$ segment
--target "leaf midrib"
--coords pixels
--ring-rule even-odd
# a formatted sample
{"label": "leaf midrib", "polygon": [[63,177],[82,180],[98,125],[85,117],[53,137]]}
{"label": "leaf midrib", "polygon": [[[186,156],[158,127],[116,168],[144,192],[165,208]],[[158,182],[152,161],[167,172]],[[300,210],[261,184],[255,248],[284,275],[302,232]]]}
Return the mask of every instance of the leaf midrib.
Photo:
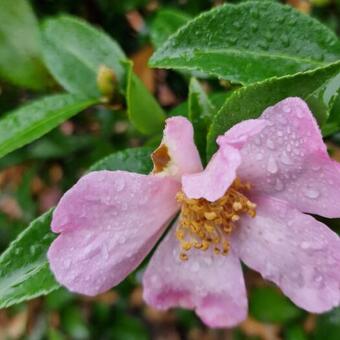
{"label": "leaf midrib", "polygon": [[[251,51],[247,50],[230,48],[217,49],[206,49],[199,51],[194,51],[194,55],[217,54],[228,54],[232,53],[236,55],[241,54],[245,54],[252,55],[258,57],[263,57],[271,59],[286,59],[291,60],[299,64],[304,63],[311,64],[317,66],[323,66],[329,64],[326,62],[321,62],[313,60],[314,59],[297,58],[290,55],[280,54],[277,53],[271,54],[260,51]],[[190,49],[180,49],[176,56],[174,59],[181,57],[179,54],[186,53],[192,53],[194,47]],[[150,64],[156,66],[162,66],[162,60],[154,62],[150,59]],[[163,58],[163,61],[167,59],[171,61],[171,56]]]}

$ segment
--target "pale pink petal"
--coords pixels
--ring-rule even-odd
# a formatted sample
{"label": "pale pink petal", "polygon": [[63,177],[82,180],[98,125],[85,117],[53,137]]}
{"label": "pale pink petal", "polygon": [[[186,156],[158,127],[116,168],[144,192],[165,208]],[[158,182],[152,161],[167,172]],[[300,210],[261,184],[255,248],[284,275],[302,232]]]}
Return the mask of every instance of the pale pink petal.
{"label": "pale pink petal", "polygon": [[241,151],[242,163],[238,171],[238,175],[252,184],[255,191],[273,195],[289,202],[301,211],[317,214],[328,217],[340,217],[340,205],[337,201],[340,190],[340,165],[329,158],[328,154],[319,129],[313,116],[305,102],[298,98],[288,98],[265,110],[261,117],[270,123],[260,133],[249,140]]}
{"label": "pale pink petal", "polygon": [[205,170],[199,173],[182,176],[182,181],[183,191],[187,197],[196,199],[200,198],[204,198],[210,201],[214,201],[223,196],[236,177],[236,172],[241,162],[240,151],[226,144],[220,147],[218,151],[213,156]]}
{"label": "pale pink petal", "polygon": [[105,291],[116,285],[126,277],[140,263],[157,241],[167,224],[178,208],[175,198],[176,193],[179,189],[177,181],[167,178],[148,176],[119,171],[100,171],[91,173],[80,179],[78,183],[63,196],[53,215],[52,228],[54,232],[62,232],[49,248],[48,255],[50,266],[58,282],[65,286],[72,291],[88,295],[95,295]]}
{"label": "pale pink petal", "polygon": [[240,225],[232,240],[232,246],[240,257],[243,262],[253,269],[260,272],[262,276],[276,283],[289,298],[300,307],[311,312],[320,313],[331,309],[340,303],[340,237],[311,216],[303,214],[284,201],[266,196],[251,197],[257,204],[257,216],[253,218],[243,217],[240,221]]}
{"label": "pale pink petal", "polygon": [[[169,161],[166,165],[162,164],[161,168],[163,168],[153,172],[159,172],[163,175],[170,175],[178,179],[180,179],[183,174],[188,174],[198,172],[202,170],[202,165],[198,151],[194,142],[194,134],[192,125],[189,120],[183,117],[178,116],[176,117],[168,118],[166,121],[166,126],[163,133],[163,138],[159,149],[163,149],[162,153],[167,152],[169,157]],[[157,162],[157,156],[155,160],[154,156],[157,152],[157,150],[153,155],[154,163]],[[164,146],[166,146],[166,150],[163,150]]]}
{"label": "pale pink petal", "polygon": [[231,252],[229,256],[216,255],[210,250],[205,252],[195,249],[190,251],[188,261],[183,261],[179,259],[180,248],[179,243],[174,234],[175,226],[161,243],[152,257],[143,278],[144,298],[146,302],[156,308],[164,310],[173,307],[178,307],[194,309],[203,322],[211,327],[233,327],[245,319],[247,315],[247,299],[242,270],[239,260]]}
{"label": "pale pink petal", "polygon": [[243,121],[235,125],[222,136],[217,137],[217,144],[220,146],[227,144],[239,149],[243,147],[248,140],[250,138],[256,135],[262,131],[268,124],[265,119],[248,119],[250,120]]}

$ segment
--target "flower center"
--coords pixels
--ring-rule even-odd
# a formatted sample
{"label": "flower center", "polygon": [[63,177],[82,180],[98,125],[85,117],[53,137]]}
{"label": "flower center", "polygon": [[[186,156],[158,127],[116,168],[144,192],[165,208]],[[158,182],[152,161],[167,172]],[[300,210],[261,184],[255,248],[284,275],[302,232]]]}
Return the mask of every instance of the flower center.
{"label": "flower center", "polygon": [[240,218],[241,214],[245,213],[251,217],[256,217],[256,205],[247,198],[245,194],[251,187],[249,183],[243,183],[237,178],[221,198],[213,202],[211,202],[203,198],[197,199],[190,199],[181,191],[176,195],[177,200],[181,205],[181,210],[179,226],[176,231],[176,236],[180,243],[182,250],[180,254],[180,259],[184,261],[188,260],[188,251],[192,248],[199,249],[205,251],[212,247],[215,254],[227,255],[230,248],[229,237]]}

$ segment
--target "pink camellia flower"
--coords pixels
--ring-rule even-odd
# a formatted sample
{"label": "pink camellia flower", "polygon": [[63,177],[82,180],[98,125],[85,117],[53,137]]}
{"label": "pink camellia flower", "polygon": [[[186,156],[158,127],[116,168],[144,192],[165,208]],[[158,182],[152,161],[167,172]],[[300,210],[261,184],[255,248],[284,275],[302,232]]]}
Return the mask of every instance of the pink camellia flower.
{"label": "pink camellia flower", "polygon": [[182,117],[168,118],[161,146],[153,153],[154,169],[150,175],[144,175],[120,171],[101,171],[89,173],[64,195],[54,213],[51,230],[60,234],[48,251],[50,266],[58,281],[72,291],[88,295],[95,295],[108,290],[119,283],[138,266],[155,245],[179,211],[178,217],[154,253],[143,277],[144,298],[148,304],[160,309],[178,306],[195,310],[198,316],[210,327],[232,327],[247,317],[247,298],[240,260],[269,280],[277,284],[294,303],[310,312],[323,313],[340,303],[340,239],[335,233],[306,212],[332,218],[340,216],[340,165],[330,159],[316,122],[304,101],[298,98],[288,98],[265,110],[259,119],[242,121],[217,139],[219,148],[204,171],[193,138],[193,130],[189,121]]}

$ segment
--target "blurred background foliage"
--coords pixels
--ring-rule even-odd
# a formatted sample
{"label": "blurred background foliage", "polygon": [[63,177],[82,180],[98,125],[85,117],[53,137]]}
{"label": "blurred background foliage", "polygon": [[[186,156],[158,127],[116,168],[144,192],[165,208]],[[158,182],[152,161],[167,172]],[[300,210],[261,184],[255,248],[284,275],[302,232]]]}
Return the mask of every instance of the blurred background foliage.
{"label": "blurred background foliage", "polygon": [[[167,312],[156,311],[143,304],[140,284],[141,268],[119,286],[107,293],[91,299],[71,294],[62,288],[47,296],[0,311],[0,340],[11,339],[48,339],[52,340],[73,339],[116,339],[120,340],[149,339],[273,339],[302,340],[307,339],[340,340],[340,308],[320,316],[309,314],[296,307],[275,288],[262,280],[258,274],[245,269],[250,297],[250,316],[239,328],[232,330],[208,330],[190,311],[174,310]],[[176,107],[186,99],[188,90],[188,77],[172,71],[152,70],[147,67],[147,61],[157,44],[158,34],[166,34],[153,29],[155,19],[161,8],[171,8],[179,11],[181,22],[225,1],[199,0],[46,0],[18,1],[9,20],[6,9],[13,0],[0,0],[0,115],[44,94],[57,92],[61,90],[43,64],[39,47],[39,23],[46,18],[63,13],[75,15],[104,30],[118,42],[128,57],[134,61],[134,69],[149,90],[154,93],[160,104],[168,111]],[[37,216],[56,204],[62,193],[73,184],[86,169],[97,160],[117,150],[147,144],[151,146],[157,144],[158,138],[148,139],[133,128],[128,121],[124,106],[111,107],[98,105],[77,115],[35,142],[0,159],[0,252]],[[339,34],[340,30],[340,0],[290,0],[285,1],[299,10],[318,19]],[[340,135],[336,133],[328,138],[330,150],[334,158],[340,160]],[[223,90],[227,84],[216,81],[203,81],[205,89]],[[340,221],[328,221],[336,231],[340,231]],[[186,109],[184,104],[175,110],[184,114]],[[21,22],[26,29],[16,29],[16,22]]]}

